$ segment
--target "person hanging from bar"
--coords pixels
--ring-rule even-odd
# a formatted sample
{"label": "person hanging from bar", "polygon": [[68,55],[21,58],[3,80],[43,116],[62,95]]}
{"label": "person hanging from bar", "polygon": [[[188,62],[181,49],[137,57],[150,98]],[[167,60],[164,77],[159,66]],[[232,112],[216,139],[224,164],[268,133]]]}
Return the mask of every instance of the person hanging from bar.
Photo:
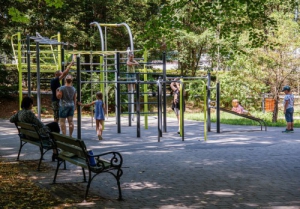
{"label": "person hanging from bar", "polygon": [[[136,65],[140,65],[139,64],[135,59],[134,61],[134,56],[133,52],[129,52],[128,56],[127,65],[127,81],[132,82],[136,80],[135,67]],[[135,84],[128,84],[128,91],[130,92],[134,92],[135,90]]]}
{"label": "person hanging from bar", "polygon": [[178,129],[177,133],[180,134],[180,81],[179,83],[180,78],[175,78],[173,82],[170,85],[171,88],[173,92],[172,109],[174,112],[177,118],[178,124]]}

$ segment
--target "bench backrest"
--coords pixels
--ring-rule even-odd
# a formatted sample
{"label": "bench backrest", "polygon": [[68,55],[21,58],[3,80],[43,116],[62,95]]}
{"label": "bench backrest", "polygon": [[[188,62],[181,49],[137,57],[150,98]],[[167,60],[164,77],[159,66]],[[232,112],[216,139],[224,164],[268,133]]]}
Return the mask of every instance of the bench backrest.
{"label": "bench backrest", "polygon": [[87,157],[86,148],[84,141],[64,135],[53,132],[50,133],[52,139],[53,139],[57,147],[65,152],[68,152],[73,154],[77,156],[78,157],[85,158]]}
{"label": "bench backrest", "polygon": [[40,136],[37,129],[37,126],[33,124],[26,123],[20,122],[19,122],[15,123],[15,124],[18,130],[22,137],[29,139],[36,140],[40,140]]}

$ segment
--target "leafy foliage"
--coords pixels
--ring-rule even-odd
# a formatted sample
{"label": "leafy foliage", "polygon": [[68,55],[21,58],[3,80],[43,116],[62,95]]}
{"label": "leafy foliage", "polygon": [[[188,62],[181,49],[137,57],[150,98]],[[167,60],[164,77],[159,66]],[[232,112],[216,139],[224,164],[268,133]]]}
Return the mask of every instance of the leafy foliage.
{"label": "leafy foliage", "polygon": [[18,86],[17,86],[15,81],[18,80],[16,76],[14,75],[16,75],[15,71],[8,71],[4,65],[0,64],[0,96],[3,97],[10,97],[10,94],[16,91],[17,91]]}

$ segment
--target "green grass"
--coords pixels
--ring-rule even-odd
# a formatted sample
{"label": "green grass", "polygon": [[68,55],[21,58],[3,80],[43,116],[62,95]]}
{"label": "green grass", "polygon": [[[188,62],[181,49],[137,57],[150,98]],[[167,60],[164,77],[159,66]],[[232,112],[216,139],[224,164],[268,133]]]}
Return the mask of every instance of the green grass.
{"label": "green grass", "polygon": [[[221,124],[242,125],[259,125],[259,123],[255,121],[245,118],[240,117],[232,114],[221,112],[220,118],[221,120]],[[272,123],[272,113],[252,112],[251,111],[251,115],[258,118],[263,119],[267,124],[267,126],[280,127],[284,127],[286,126],[286,122],[284,118],[283,114],[280,113],[278,118],[279,118],[277,122],[276,123]],[[184,118],[188,120],[203,121],[204,121],[204,114],[202,113],[185,113]],[[300,127],[300,119],[295,119],[294,122],[294,127]],[[216,122],[216,114],[212,112],[211,116],[211,120],[212,122]],[[168,112],[167,117],[175,117],[175,113],[169,113]]]}

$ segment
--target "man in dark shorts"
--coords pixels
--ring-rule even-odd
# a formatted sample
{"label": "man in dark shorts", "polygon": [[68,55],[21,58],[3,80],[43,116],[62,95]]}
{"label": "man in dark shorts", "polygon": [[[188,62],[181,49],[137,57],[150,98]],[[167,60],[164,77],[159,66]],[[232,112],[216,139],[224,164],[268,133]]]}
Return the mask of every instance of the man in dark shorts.
{"label": "man in dark shorts", "polygon": [[52,99],[52,108],[54,117],[54,121],[57,122],[59,121],[59,100],[56,96],[56,91],[61,85],[60,81],[66,76],[71,68],[71,67],[74,63],[74,58],[72,61],[63,72],[61,71],[60,70],[55,72],[55,78],[51,79],[51,83]]}

